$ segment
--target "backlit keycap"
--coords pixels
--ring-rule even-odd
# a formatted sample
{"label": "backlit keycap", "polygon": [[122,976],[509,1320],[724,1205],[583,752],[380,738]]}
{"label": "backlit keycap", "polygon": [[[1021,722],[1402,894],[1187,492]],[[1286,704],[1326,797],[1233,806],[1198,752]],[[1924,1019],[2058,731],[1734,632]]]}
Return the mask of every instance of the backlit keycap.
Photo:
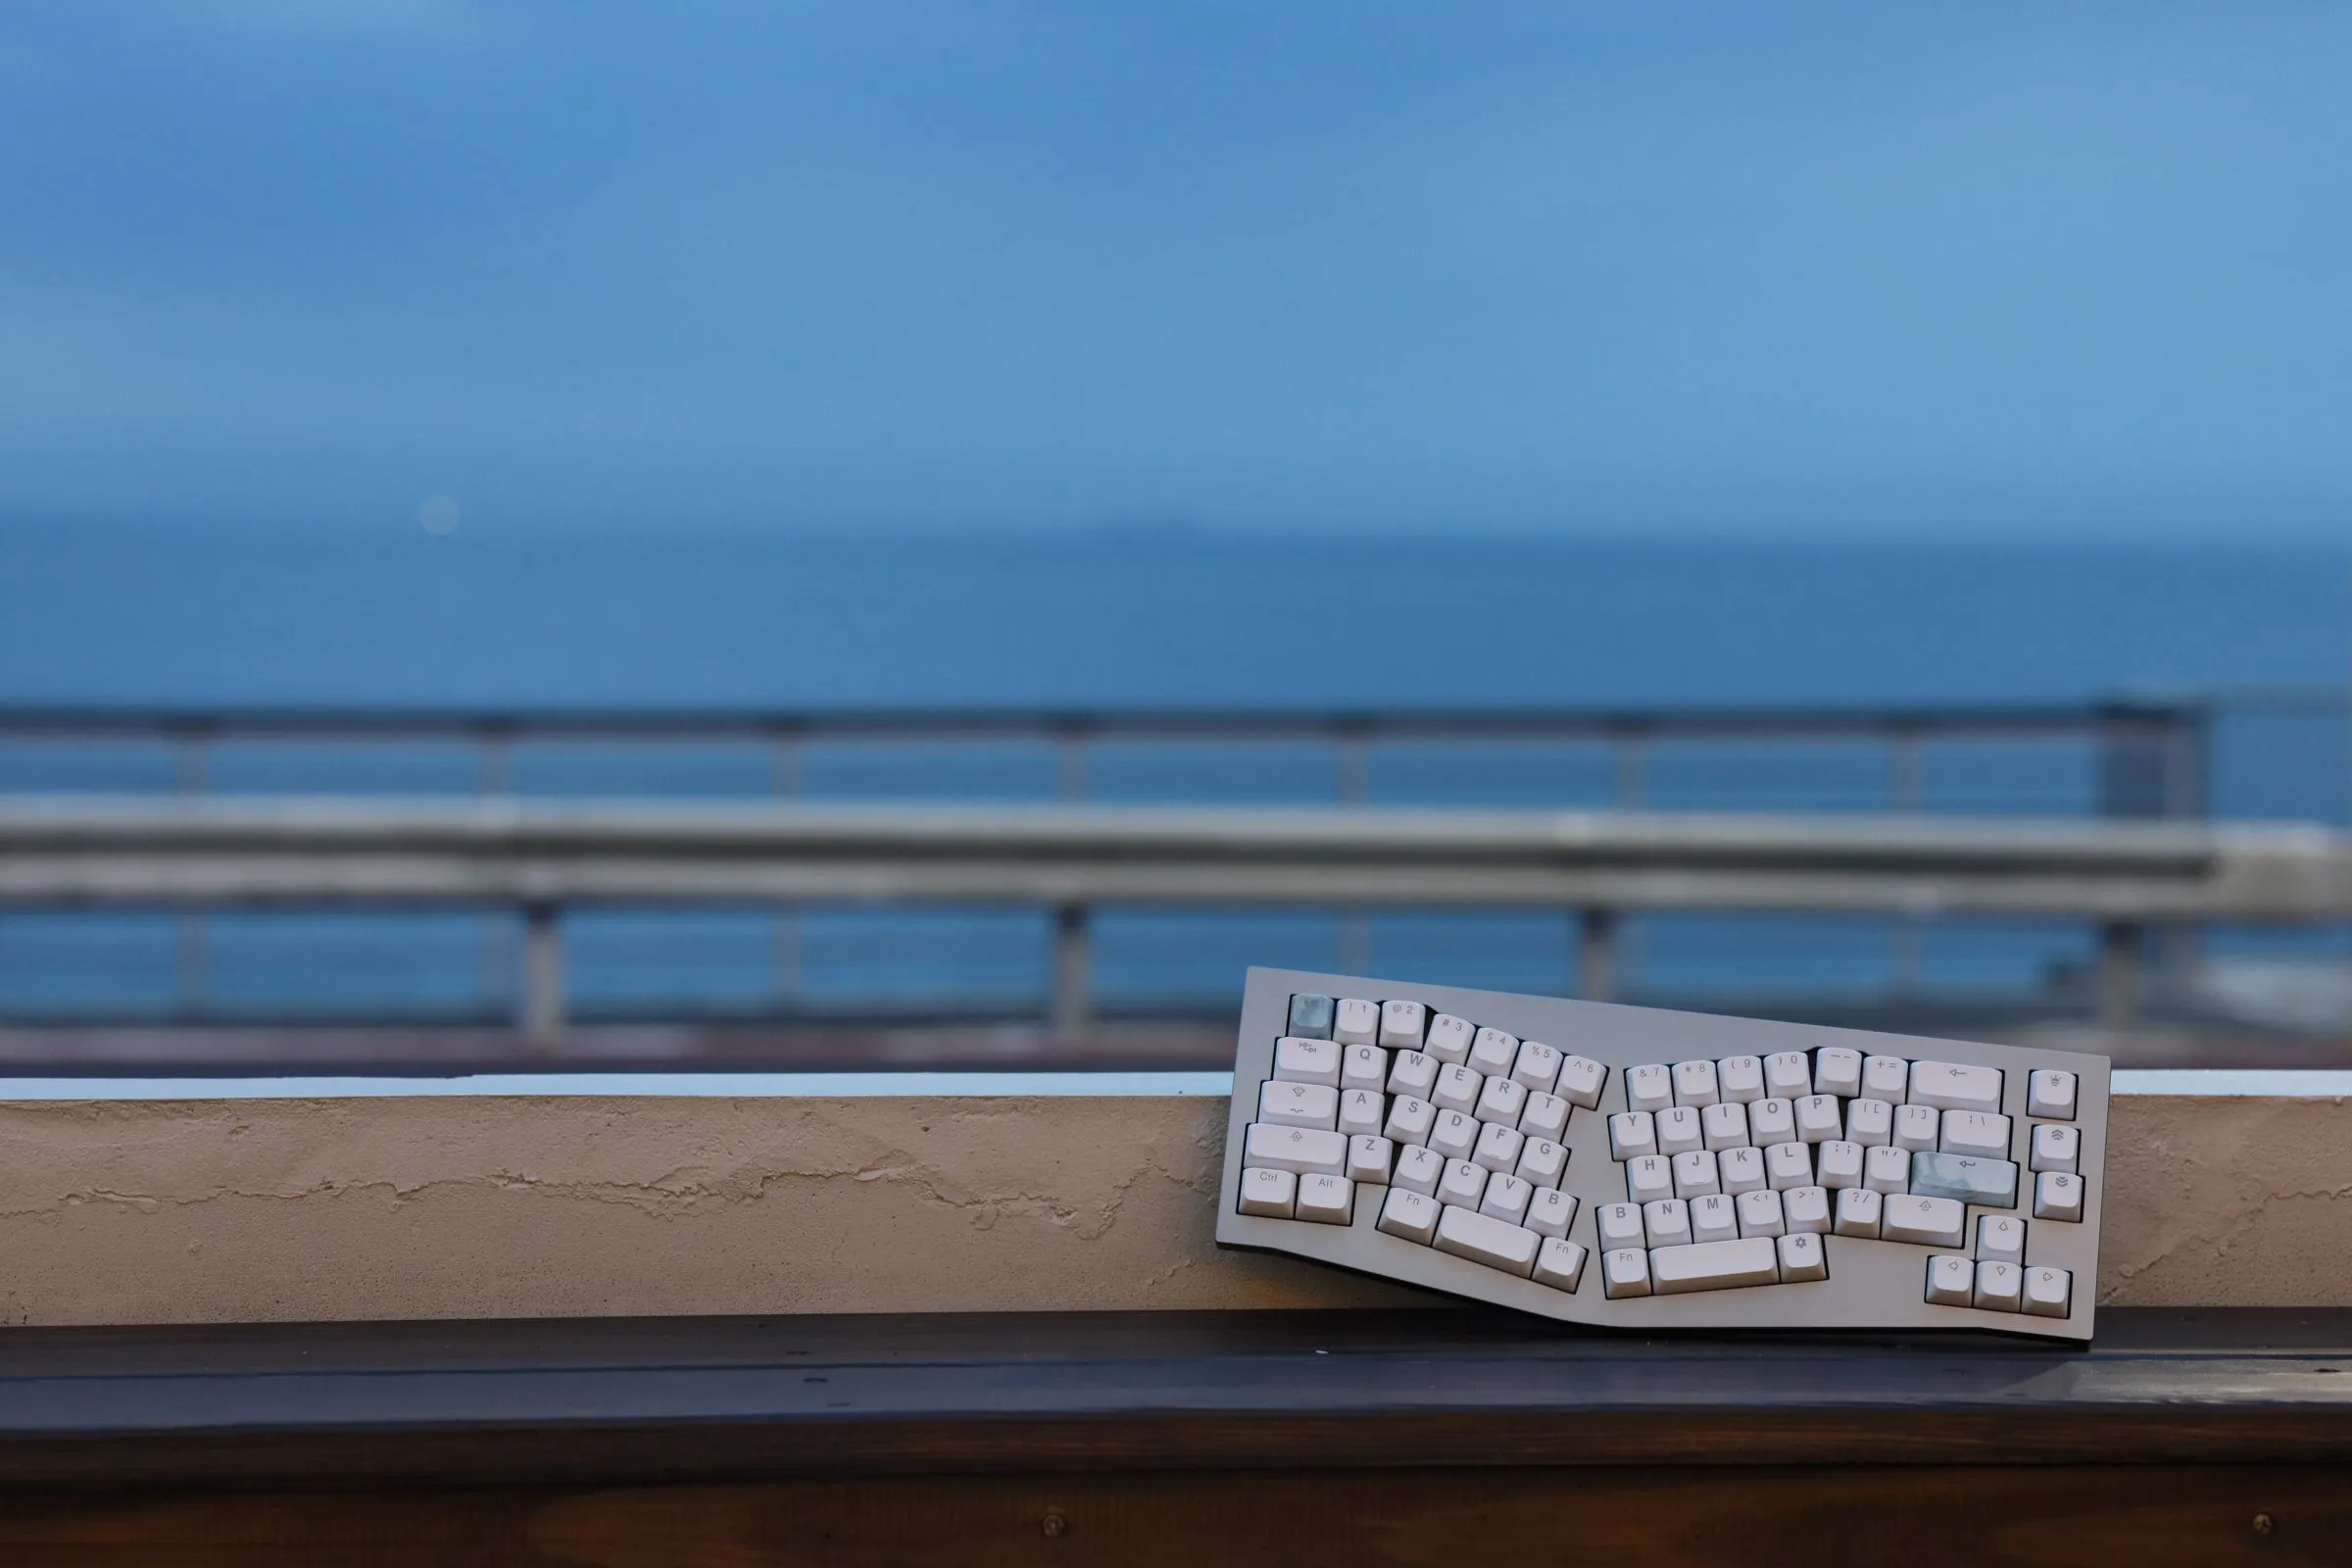
{"label": "backlit keycap", "polygon": [[1352,1218],[1352,1184],[1344,1177],[1319,1174],[1299,1176],[1294,1216],[1298,1220],[1337,1225],[1348,1225]]}
{"label": "backlit keycap", "polygon": [[1343,1048],[1333,1042],[1285,1037],[1276,1044],[1273,1077],[1278,1081],[1306,1083],[1337,1088],[1340,1080]]}
{"label": "backlit keycap", "polygon": [[1912,1154],[1910,1194],[1991,1207],[2014,1207],[2017,1201],[2018,1165],[2008,1160],[1957,1154],[1923,1152]]}
{"label": "backlit keycap", "polygon": [[2070,1121],[2075,1118],[2078,1090],[2077,1075],[2071,1072],[2044,1069],[2033,1072],[2029,1078],[2028,1116]]}
{"label": "backlit keycap", "polygon": [[1882,1237],[1886,1241],[1956,1250],[1963,1245],[1964,1204],[1949,1199],[1909,1195],[1886,1195],[1883,1206]]}
{"label": "backlit keycap", "polygon": [[1466,1062],[1471,1044],[1476,1032],[1475,1026],[1467,1020],[1453,1015],[1440,1014],[1433,1020],[1421,1050],[1442,1064],[1458,1064]]}
{"label": "backlit keycap", "polygon": [[1369,1000],[1341,999],[1336,1005],[1332,1038],[1341,1045],[1377,1045],[1381,1011],[1377,1004]]}
{"label": "backlit keycap", "polygon": [[1581,1245],[1555,1237],[1543,1241],[1531,1277],[1538,1283],[1566,1292],[1573,1292],[1578,1288],[1587,1253]]}
{"label": "backlit keycap", "polygon": [[1938,1254],[1929,1258],[1925,1298],[1929,1303],[1963,1306],[1969,1305],[1973,1298],[1975,1275],[1973,1260],[1962,1256]]}
{"label": "backlit keycap", "polygon": [[1437,1249],[1523,1278],[1529,1276],[1542,1241],[1530,1230],[1460,1207],[1446,1206],[1439,1221],[1435,1241]]}
{"label": "backlit keycap", "polygon": [[1515,1062],[1520,1043],[1519,1038],[1501,1030],[1489,1027],[1479,1029],[1474,1037],[1466,1065],[1485,1076],[1507,1076]]}
{"label": "backlit keycap", "polygon": [[2082,1221],[2084,1185],[2081,1176],[2060,1172],[2046,1172],[2035,1177],[2034,1217],[2074,1222]]}
{"label": "backlit keycap", "polygon": [[1678,1105],[1703,1107],[1717,1103],[1720,1097],[1715,1062],[1707,1059],[1694,1059],[1676,1063],[1673,1068],[1674,1098]]}
{"label": "backlit keycap", "polygon": [[1603,1253],[1602,1262],[1604,1292],[1606,1298],[1613,1299],[1649,1296],[1650,1286],[1646,1253],[1639,1249],[1627,1248]]}
{"label": "backlit keycap", "polygon": [[1389,1000],[1382,1007],[1378,1045],[1389,1049],[1418,1049],[1423,1044],[1429,1016],[1427,1007],[1421,1003],[1402,1000]]}
{"label": "backlit keycap", "polygon": [[1337,1091],[1322,1084],[1269,1081],[1261,1085],[1257,1121],[1286,1126],[1331,1129],[1336,1127],[1340,1096]]}
{"label": "backlit keycap", "polygon": [[2064,1318],[2068,1315],[2071,1291],[2071,1271],[2049,1267],[2032,1267],[2025,1271],[2024,1309],[2027,1314]]}
{"label": "backlit keycap", "polygon": [[1861,1094],[1862,1054],[1847,1048],[1824,1048],[1815,1054],[1813,1088],[1816,1094],[1851,1098]]}
{"label": "backlit keycap", "polygon": [[1778,1243],[1764,1238],[1715,1242],[1652,1252],[1649,1260],[1652,1288],[1656,1294],[1666,1295],[1779,1283]]}
{"label": "backlit keycap", "polygon": [[1291,998],[1287,1033],[1295,1037],[1320,1039],[1330,1039],[1334,1023],[1335,999],[1325,996],[1298,994]]}
{"label": "backlit keycap", "polygon": [[1662,1064],[1645,1064],[1628,1068],[1626,1072],[1628,1106],[1632,1110],[1661,1111],[1673,1105],[1671,1070]]}
{"label": "backlit keycap", "polygon": [[1334,1131],[1251,1123],[1246,1133],[1245,1165],[1251,1167],[1292,1171],[1297,1173],[1341,1175],[1344,1171],[1347,1157],[1347,1140]]}
{"label": "backlit keycap", "polygon": [[1940,1109],[1999,1111],[2002,1092],[2002,1075],[1999,1069],[1924,1059],[1912,1063],[1908,1102]]}
{"label": "backlit keycap", "polygon": [[1588,1109],[1596,1108],[1608,1070],[1598,1062],[1580,1055],[1570,1055],[1564,1058],[1553,1092],[1573,1105]]}
{"label": "backlit keycap", "polygon": [[1376,1227],[1385,1233],[1426,1246],[1432,1241],[1443,1207],[1432,1198],[1391,1187]]}
{"label": "backlit keycap", "polygon": [[2080,1150],[2080,1130],[2072,1126],[2040,1125],[2034,1128],[2031,1143],[2031,1167],[2034,1172],[2056,1171],[2074,1173],[2078,1172]]}
{"label": "backlit keycap", "polygon": [[1298,1176],[1292,1171],[1259,1167],[1250,1167],[1244,1170],[1240,1187],[1238,1208],[1242,1214],[1263,1217],[1292,1218],[1294,1213]]}
{"label": "backlit keycap", "polygon": [[1758,1055],[1740,1055],[1721,1059],[1717,1064],[1719,1091],[1722,1102],[1744,1104],[1765,1097],[1762,1061]]}

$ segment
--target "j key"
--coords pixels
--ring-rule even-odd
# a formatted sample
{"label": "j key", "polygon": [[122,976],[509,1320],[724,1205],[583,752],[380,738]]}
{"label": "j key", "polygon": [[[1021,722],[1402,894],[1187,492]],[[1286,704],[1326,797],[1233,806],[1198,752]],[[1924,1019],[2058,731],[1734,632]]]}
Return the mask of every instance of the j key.
{"label": "j key", "polygon": [[1510,1073],[1511,1078],[1532,1093],[1549,1093],[1554,1089],[1562,1061],[1561,1054],[1553,1048],[1541,1042],[1525,1041],[1521,1045]]}
{"label": "j key", "polygon": [[1886,1241],[1957,1250],[1962,1245],[1965,1208],[1961,1202],[1949,1199],[1907,1195],[1888,1195],[1884,1199],[1882,1236]]}
{"label": "j key", "polygon": [[1755,1147],[1764,1148],[1777,1143],[1796,1141],[1793,1103],[1789,1099],[1773,1097],[1759,1100],[1747,1105],[1750,1141]]}
{"label": "j key", "polygon": [[1896,1107],[1891,1142],[1894,1148],[1907,1152],[1934,1151],[1939,1142],[1942,1114],[1932,1106],[1905,1104]]}
{"label": "j key", "polygon": [[1839,1138],[1842,1124],[1841,1108],[1836,1097],[1826,1095],[1811,1095],[1793,1102],[1798,1141],[1813,1144]]}
{"label": "j key", "polygon": [[1740,1055],[1722,1059],[1718,1064],[1719,1095],[1724,1102],[1745,1104],[1765,1097],[1762,1058],[1752,1055]]}
{"label": "j key", "polygon": [[1734,1195],[1770,1189],[1763,1151],[1750,1147],[1723,1151],[1717,1154],[1719,1176],[1724,1192]]}
{"label": "j key", "polygon": [[1345,1048],[1339,1088],[1344,1091],[1359,1089],[1377,1093],[1385,1092],[1390,1072],[1390,1053],[1375,1047],[1357,1046]]}
{"label": "j key", "polygon": [[1703,1151],[1691,1151],[1672,1156],[1671,1161],[1676,1197],[1688,1199],[1721,1193],[1720,1182],[1715,1155]]}
{"label": "j key", "polygon": [[1845,1140],[1866,1147],[1886,1146],[1892,1143],[1893,1105],[1884,1101],[1864,1098],[1851,1100],[1846,1108]]}
{"label": "j key", "polygon": [[1298,994],[1291,999],[1288,1034],[1295,1037],[1320,1039],[1330,1039],[1334,1023],[1335,1000],[1329,997]]}
{"label": "j key", "polygon": [[1764,1152],[1770,1188],[1783,1191],[1811,1184],[1813,1177],[1810,1146],[1792,1142],[1773,1145]]}
{"label": "j key", "polygon": [[1475,1113],[1481,1120],[1516,1126],[1530,1095],[1525,1086],[1511,1079],[1500,1077],[1488,1077],[1475,1106]]}
{"label": "j key", "polygon": [[1648,1247],[1653,1250],[1690,1245],[1691,1240],[1688,1202],[1677,1198],[1652,1201],[1643,1205],[1643,1218]]}
{"label": "j key", "polygon": [[1866,1188],[1846,1188],[1837,1193],[1833,1230],[1836,1235],[1879,1239],[1882,1227],[1884,1195]]}
{"label": "j key", "polygon": [[1523,1136],[1508,1126],[1493,1123],[1484,1125],[1474,1146],[1472,1160],[1492,1171],[1506,1172],[1515,1169],[1526,1141]]}
{"label": "j key", "polygon": [[1297,1173],[1342,1175],[1347,1160],[1347,1140],[1334,1131],[1252,1123],[1246,1134],[1245,1164],[1250,1167],[1293,1171]]}
{"label": "j key", "polygon": [[1444,1065],[1465,1063],[1476,1029],[1469,1021],[1455,1016],[1443,1014],[1434,1019],[1421,1050]]}
{"label": "j key", "polygon": [[1840,1140],[1819,1144],[1816,1151],[1817,1169],[1816,1178],[1817,1184],[1834,1191],[1863,1186],[1865,1151],[1861,1145]]}
{"label": "j key", "polygon": [[1294,1172],[1260,1167],[1245,1168],[1240,1188],[1238,1207],[1242,1214],[1263,1217],[1293,1218],[1294,1212],[1298,1177]]}
{"label": "j key", "polygon": [[1479,1212],[1516,1225],[1523,1224],[1534,1190],[1528,1183],[1508,1174],[1497,1173],[1490,1178],[1479,1205]]}
{"label": "j key", "polygon": [[1829,1190],[1818,1186],[1789,1189],[1781,1195],[1786,1228],[1788,1233],[1808,1232],[1824,1235],[1830,1231],[1832,1223],[1832,1206]]}
{"label": "j key", "polygon": [[1703,1149],[1705,1144],[1699,1110],[1686,1106],[1677,1106],[1655,1113],[1655,1126],[1659,1152],[1671,1155]]}
{"label": "j key", "polygon": [[1485,1077],[1463,1065],[1449,1065],[1440,1069],[1435,1087],[1429,1098],[1442,1109],[1469,1112],[1474,1110],[1484,1087]]}
{"label": "j key", "polygon": [[1768,1189],[1741,1194],[1735,1201],[1741,1236],[1777,1238],[1787,1232],[1781,1194]]}
{"label": "j key", "polygon": [[2036,1172],[2054,1171],[2076,1173],[2079,1165],[2080,1130],[2072,1126],[2040,1125],[2034,1128],[2031,1143],[2031,1168]]}
{"label": "j key", "polygon": [[1778,1243],[1765,1238],[1714,1242],[1652,1252],[1649,1262],[1654,1293],[1666,1295],[1779,1283]]}
{"label": "j key", "polygon": [[1532,1231],[1465,1208],[1447,1206],[1439,1220],[1435,1242],[1436,1249],[1522,1277],[1530,1275],[1541,1241]]}
{"label": "j key", "polygon": [[1482,1027],[1474,1037],[1467,1062],[1471,1069],[1488,1076],[1503,1076],[1509,1073],[1517,1057],[1520,1043],[1519,1038],[1497,1029]]}
{"label": "j key", "polygon": [[1607,1298],[1614,1299],[1647,1296],[1651,1293],[1646,1253],[1639,1249],[1629,1248],[1612,1250],[1603,1254],[1602,1263],[1604,1293]]}
{"label": "j key", "polygon": [[1527,1227],[1545,1237],[1563,1237],[1574,1221],[1579,1201],[1575,1196],[1556,1189],[1539,1187],[1535,1192],[1525,1222]]}
{"label": "j key", "polygon": [[1817,1234],[1805,1231],[1792,1231],[1778,1240],[1776,1246],[1782,1283],[1804,1283],[1827,1279],[1826,1250]]}
{"label": "j key", "polygon": [[1864,1186],[1869,1190],[1883,1194],[1904,1193],[1908,1191],[1913,1153],[1892,1146],[1884,1146],[1866,1150]]}
{"label": "j key", "polygon": [[1734,1199],[1718,1194],[1690,1200],[1689,1207],[1692,1240],[1696,1244],[1737,1239],[1740,1234]]}
{"label": "j key", "polygon": [[2023,1268],[2012,1262],[1981,1260],[1977,1263],[1971,1304],[1983,1310],[2017,1311],[2022,1308]]}
{"label": "j key", "polygon": [[1817,1094],[1845,1098],[1857,1097],[1861,1091],[1862,1054],[1858,1052],[1843,1048],[1824,1048],[1816,1053],[1813,1076],[1813,1090]]}
{"label": "j key", "polygon": [[1628,1106],[1632,1110],[1662,1111],[1673,1104],[1671,1071],[1662,1064],[1646,1064],[1630,1068],[1626,1071]]}
{"label": "j key", "polygon": [[1975,1267],[1971,1259],[1961,1256],[1940,1254],[1930,1257],[1925,1298],[1932,1304],[1968,1306],[1973,1298]]}
{"label": "j key", "polygon": [[1861,1096],[1892,1103],[1901,1103],[1907,1096],[1910,1063],[1905,1059],[1883,1055],[1869,1055],[1863,1061]]}
{"label": "j key", "polygon": [[1411,1146],[1401,1148],[1396,1157],[1392,1178],[1392,1186],[1428,1196],[1434,1196],[1445,1169],[1446,1158],[1425,1147]]}
{"label": "j key", "polygon": [[1381,1135],[1384,1125],[1385,1100],[1380,1094],[1356,1089],[1340,1096],[1337,1130],[1348,1136]]}
{"label": "j key", "polygon": [[1557,1140],[1563,1137],[1569,1116],[1569,1102],[1553,1094],[1534,1093],[1529,1096],[1518,1122],[1518,1129],[1529,1136]]}
{"label": "j key", "polygon": [[1553,1092],[1573,1105],[1588,1109],[1596,1109],[1601,1091],[1605,1084],[1607,1069],[1601,1064],[1587,1057],[1571,1055],[1564,1059]]}
{"label": "j key", "polygon": [[1389,1192],[1376,1225],[1380,1231],[1426,1246],[1432,1241],[1443,1207],[1432,1198],[1393,1187]]}
{"label": "j key", "polygon": [[2060,1172],[2047,1172],[2036,1176],[2034,1208],[2034,1217],[2076,1222],[2082,1221],[2084,1185],[2081,1176]]}
{"label": "j key", "polygon": [[1705,1149],[1715,1151],[1747,1147],[1749,1143],[1746,1106],[1739,1102],[1726,1101],[1704,1107],[1699,1114]]}
{"label": "j key", "polygon": [[2077,1077],[2074,1073],[2054,1070],[2037,1070],[2029,1076],[2028,1116],[2070,1121],[2075,1118],[2077,1099]]}
{"label": "j key", "polygon": [[1567,1156],[1565,1147],[1548,1139],[1526,1139],[1518,1159],[1513,1168],[1513,1174],[1522,1177],[1539,1189],[1556,1187],[1564,1172]]}
{"label": "j key", "polygon": [[2024,1309],[2027,1314],[2056,1317],[2068,1316],[2071,1289],[2071,1271],[2049,1267],[2032,1267],[2025,1270]]}
{"label": "j key", "polygon": [[1942,1113],[1938,1150],[1944,1152],[1985,1155],[2006,1160],[2010,1151],[2011,1121],[2006,1115],[1972,1111],[1947,1110]]}
{"label": "j key", "polygon": [[1615,1203],[1601,1206],[1595,1210],[1596,1234],[1603,1250],[1631,1248],[1645,1248],[1646,1242],[1642,1206],[1631,1203]]}
{"label": "j key", "polygon": [[1567,1292],[1573,1292],[1578,1288],[1587,1253],[1581,1245],[1555,1237],[1544,1240],[1540,1247],[1532,1277],[1538,1283]]}
{"label": "j key", "polygon": [[1347,1176],[1351,1182],[1385,1185],[1389,1183],[1396,1151],[1395,1143],[1385,1137],[1371,1136],[1356,1136],[1349,1139]]}
{"label": "j key", "polygon": [[1994,1112],[2000,1109],[2003,1077],[1999,1069],[1921,1059],[1912,1063],[1908,1102],[1940,1109],[1957,1109]]}
{"label": "j key", "polygon": [[1331,1042],[1297,1038],[1284,1038],[1276,1043],[1273,1077],[1278,1081],[1306,1083],[1337,1088],[1340,1080],[1343,1048]]}
{"label": "j key", "polygon": [[1676,1103],[1683,1106],[1703,1107],[1717,1103],[1720,1099],[1716,1065],[1712,1060],[1696,1059],[1676,1063],[1673,1069],[1673,1090]]}
{"label": "j key", "polygon": [[1790,1100],[1812,1093],[1811,1062],[1802,1053],[1779,1053],[1765,1057],[1763,1062],[1765,1086],[1768,1097]]}
{"label": "j key", "polygon": [[1448,1158],[1467,1158],[1474,1149],[1483,1125],[1462,1111],[1440,1110],[1428,1137],[1429,1147]]}
{"label": "j key", "polygon": [[1367,1000],[1344,999],[1337,1003],[1332,1038],[1341,1045],[1376,1045],[1381,1012],[1376,1003]]}
{"label": "j key", "polygon": [[1979,1218],[1976,1255],[1979,1261],[1998,1261],[2023,1265],[2026,1229],[2025,1221],[2009,1216],[1984,1215]]}
{"label": "j key", "polygon": [[1670,1162],[1665,1156],[1651,1155],[1629,1161],[1625,1164],[1629,1198],[1635,1202],[1644,1202],[1673,1197],[1673,1182]]}
{"label": "j key", "polygon": [[1352,1219],[1352,1184],[1344,1177],[1317,1174],[1299,1176],[1295,1214],[1298,1220],[1337,1225],[1348,1225]]}
{"label": "j key", "polygon": [[1488,1169],[1459,1158],[1447,1160],[1435,1197],[1443,1202],[1475,1209],[1483,1198],[1490,1175]]}
{"label": "j key", "polygon": [[1910,1194],[1984,1206],[2007,1208],[2016,1206],[2019,1167],[2012,1161],[1968,1155],[1922,1152],[1912,1155]]}
{"label": "j key", "polygon": [[1434,1124],[1437,1110],[1428,1102],[1401,1095],[1394,1100],[1383,1132],[1384,1136],[1400,1145],[1422,1145],[1428,1143]]}
{"label": "j key", "polygon": [[1425,1100],[1429,1099],[1435,1087],[1437,1075],[1443,1065],[1435,1057],[1418,1052],[1407,1051],[1397,1053],[1392,1061],[1386,1088],[1389,1093],[1413,1096]]}
{"label": "j key", "polygon": [[1623,1161],[1657,1152],[1654,1118],[1650,1112],[1625,1112],[1613,1115],[1608,1119],[1611,1158]]}
{"label": "j key", "polygon": [[1321,1084],[1268,1081],[1261,1086],[1257,1121],[1279,1125],[1330,1129],[1335,1128],[1339,1105],[1339,1096],[1336,1090]]}
{"label": "j key", "polygon": [[1397,1049],[1419,1049],[1425,1037],[1429,1014],[1424,1004],[1401,1000],[1387,1001],[1382,1009],[1378,1045],[1385,1048]]}

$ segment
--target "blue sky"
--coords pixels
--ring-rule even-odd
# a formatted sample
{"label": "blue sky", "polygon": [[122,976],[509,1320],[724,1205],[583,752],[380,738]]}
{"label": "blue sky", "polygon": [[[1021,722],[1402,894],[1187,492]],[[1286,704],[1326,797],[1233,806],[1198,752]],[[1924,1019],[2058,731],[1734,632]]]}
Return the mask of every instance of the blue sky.
{"label": "blue sky", "polygon": [[996,5],[466,4],[460,0],[35,0],[0,14],[0,516],[406,525],[427,496],[456,496],[467,524],[1190,519],[1220,523],[1968,535],[2331,533],[2352,519],[2352,9],[2315,5]]}

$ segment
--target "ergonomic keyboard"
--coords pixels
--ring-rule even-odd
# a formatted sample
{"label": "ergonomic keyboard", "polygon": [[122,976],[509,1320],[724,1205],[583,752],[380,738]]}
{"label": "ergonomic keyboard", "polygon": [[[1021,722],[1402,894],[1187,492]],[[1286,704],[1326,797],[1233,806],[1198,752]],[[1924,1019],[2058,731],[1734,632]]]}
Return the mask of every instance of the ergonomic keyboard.
{"label": "ergonomic keyboard", "polygon": [[2110,1067],[2102,1056],[1253,967],[1245,990],[1216,1237],[1220,1245],[1281,1251],[1563,1320],[1630,1328],[1973,1328],[2088,1341],[2092,1333]]}

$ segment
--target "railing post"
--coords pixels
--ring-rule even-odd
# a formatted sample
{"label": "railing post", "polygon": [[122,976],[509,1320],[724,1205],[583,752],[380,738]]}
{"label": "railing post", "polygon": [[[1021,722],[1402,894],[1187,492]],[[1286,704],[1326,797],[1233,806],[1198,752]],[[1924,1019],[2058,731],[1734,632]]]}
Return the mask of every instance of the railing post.
{"label": "railing post", "polygon": [[2137,922],[2110,921],[2100,927],[2097,1008],[2100,1027],[2110,1033],[2122,1033],[2133,1025],[2138,1000],[2143,933]]}
{"label": "railing post", "polygon": [[559,1041],[565,1029],[565,980],[559,906],[552,903],[536,902],[524,906],[525,940],[520,1024],[525,1040],[536,1045]]}
{"label": "railing post", "polygon": [[1055,909],[1052,1028],[1056,1037],[1064,1041],[1078,1040],[1092,1029],[1090,910],[1082,905],[1063,905]]}
{"label": "railing post", "polygon": [[1577,912],[1576,960],[1578,994],[1584,1001],[1609,1002],[1614,996],[1617,940],[1617,917],[1614,910],[1592,906]]}

